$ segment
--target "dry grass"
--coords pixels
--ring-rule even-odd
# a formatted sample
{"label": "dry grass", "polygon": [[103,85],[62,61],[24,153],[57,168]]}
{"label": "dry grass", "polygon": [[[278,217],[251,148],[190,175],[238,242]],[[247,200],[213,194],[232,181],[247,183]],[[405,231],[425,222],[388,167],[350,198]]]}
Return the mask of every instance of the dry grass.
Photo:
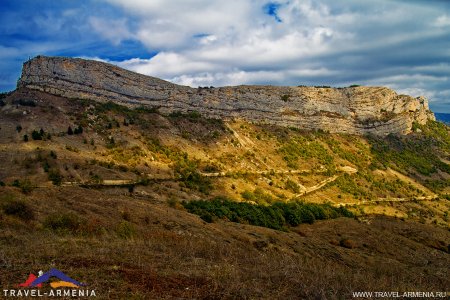
{"label": "dry grass", "polygon": [[[350,297],[351,291],[366,290],[445,290],[449,283],[449,257],[444,246],[450,242],[450,232],[432,226],[383,217],[372,218],[367,225],[350,219],[339,219],[308,225],[302,225],[290,232],[282,232],[256,227],[220,221],[212,224],[204,223],[197,217],[157,201],[142,200],[125,196],[106,196],[99,191],[70,188],[36,190],[26,197],[11,188],[2,188],[1,193],[28,200],[37,217],[32,223],[1,214],[0,252],[4,268],[0,276],[3,287],[9,287],[23,280],[29,272],[56,267],[85,282],[98,291],[99,298],[218,299],[290,299],[294,298],[315,299],[338,299]],[[77,233],[59,233],[47,230],[42,225],[47,215],[68,213],[73,212],[90,224]],[[116,228],[126,218],[136,231],[128,238],[117,235]],[[103,230],[91,230],[99,226]]]}
{"label": "dry grass", "polygon": [[[8,99],[33,98],[38,104],[33,109],[6,105],[0,111],[0,180],[10,186],[0,187],[0,285],[5,289],[25,280],[28,273],[55,267],[95,288],[100,299],[344,299],[351,298],[351,291],[445,291],[450,285],[448,246],[450,242],[448,227],[450,202],[446,200],[402,203],[379,203],[351,208],[356,212],[397,216],[403,219],[361,214],[361,222],[351,219],[337,219],[293,228],[288,232],[220,221],[209,224],[183,210],[177,201],[225,195],[240,201],[242,191],[260,189],[277,200],[286,201],[295,194],[285,187],[288,180],[310,187],[329,177],[317,165],[317,159],[298,158],[299,169],[314,171],[301,173],[258,173],[271,170],[288,171],[287,163],[277,149],[293,136],[303,134],[286,128],[251,124],[240,120],[226,124],[182,117],[178,119],[149,112],[141,114],[134,124],[106,129],[106,124],[114,119],[121,123],[125,117],[121,111],[107,111],[102,119],[84,127],[83,135],[64,136],[60,133],[83,120],[92,108],[81,101],[65,99],[34,91],[20,90]],[[85,181],[93,178],[114,179],[166,178],[173,176],[172,163],[181,157],[185,150],[191,159],[199,159],[201,168],[213,165],[232,175],[212,180],[214,189],[209,196],[186,188],[178,180],[153,181],[137,186],[131,191],[126,187],[104,187],[96,189],[52,186],[43,167],[46,159],[51,168],[58,168],[66,181]],[[335,166],[347,165],[365,169],[366,156],[370,155],[367,142],[361,137],[330,135],[317,140],[324,148],[330,140],[336,141],[345,153],[352,153],[355,158],[348,160],[333,154]],[[327,186],[303,198],[312,202],[330,201],[350,203],[355,200],[351,193],[341,193],[337,186]],[[3,205],[12,199],[23,201],[33,218],[28,219],[4,210]],[[52,134],[52,141],[23,141],[23,135],[41,127]],[[37,187],[27,194],[9,185],[16,179],[27,179]],[[392,172],[373,173],[377,180],[409,180]],[[108,148],[109,136],[114,136],[117,146]],[[57,159],[48,158],[50,151],[57,153]],[[428,193],[424,188],[414,181],[414,186]],[[18,124],[23,128],[21,134],[15,130]]]}

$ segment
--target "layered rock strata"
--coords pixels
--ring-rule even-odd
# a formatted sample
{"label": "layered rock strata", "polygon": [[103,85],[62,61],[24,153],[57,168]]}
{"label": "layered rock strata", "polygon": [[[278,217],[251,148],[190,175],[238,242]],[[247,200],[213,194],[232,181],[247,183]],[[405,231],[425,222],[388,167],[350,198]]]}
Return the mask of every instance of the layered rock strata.
{"label": "layered rock strata", "polygon": [[310,130],[322,130],[334,133],[364,134],[369,133],[384,135],[391,133],[408,134],[411,130],[413,122],[424,124],[430,119],[434,120],[434,114],[429,110],[427,98],[399,95],[392,90],[384,87],[350,87],[344,88],[269,86],[236,86],[213,88],[194,88],[174,84],[157,78],[139,74],[102,62],[73,58],[39,56],[24,63],[21,77],[17,86],[43,91],[52,94],[69,98],[77,98],[103,102],[111,101],[131,107],[140,106],[156,107],[163,113],[196,111],[207,117],[228,119],[233,118],[240,118],[255,122],[261,122]]}

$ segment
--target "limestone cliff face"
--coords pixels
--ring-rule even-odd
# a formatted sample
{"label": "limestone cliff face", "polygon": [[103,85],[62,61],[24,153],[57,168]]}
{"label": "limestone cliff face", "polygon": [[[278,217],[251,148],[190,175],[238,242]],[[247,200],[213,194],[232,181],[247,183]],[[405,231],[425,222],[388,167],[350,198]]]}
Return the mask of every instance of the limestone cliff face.
{"label": "limestone cliff face", "polygon": [[112,101],[129,106],[143,106],[158,107],[161,112],[186,111],[197,111],[206,116],[216,118],[243,118],[250,121],[261,122],[312,130],[319,129],[331,132],[357,134],[372,133],[382,135],[393,133],[405,134],[410,132],[413,122],[425,123],[430,119],[435,120],[433,113],[429,110],[427,100],[423,97],[416,98],[404,95],[399,95],[387,88],[381,87],[324,88],[308,87],[250,86],[241,86],[197,89],[178,85],[156,78],[142,75],[105,63],[80,59],[39,56],[24,63],[22,75],[17,86],[30,88],[65,97],[87,99],[103,102]]}

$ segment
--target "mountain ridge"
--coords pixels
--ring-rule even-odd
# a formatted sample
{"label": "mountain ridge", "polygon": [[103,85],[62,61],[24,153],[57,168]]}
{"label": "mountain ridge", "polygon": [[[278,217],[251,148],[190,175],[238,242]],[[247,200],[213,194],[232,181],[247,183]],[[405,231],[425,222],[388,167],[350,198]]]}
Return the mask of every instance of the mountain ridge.
{"label": "mountain ridge", "polygon": [[89,99],[100,102],[113,102],[131,107],[144,106],[156,108],[164,113],[196,111],[211,118],[237,119],[241,118],[249,121],[272,124],[309,130],[322,130],[334,133],[364,134],[369,133],[384,135],[392,133],[406,134],[411,132],[414,123],[424,124],[429,120],[435,120],[434,114],[429,110],[427,98],[399,95],[392,90],[382,87],[363,87],[359,86],[343,88],[313,87],[263,86],[245,85],[214,88],[193,88],[179,85],[154,77],[138,74],[107,63],[74,58],[38,56],[24,63],[22,74],[17,86],[46,92],[55,95],[71,98]]}
{"label": "mountain ridge", "polygon": [[[4,286],[14,286],[32,270],[58,268],[74,276],[98,291],[99,299],[124,299],[133,296],[145,299],[339,299],[352,297],[352,291],[430,290],[443,291],[449,286],[450,236],[449,228],[450,200],[450,128],[442,123],[429,120],[424,126],[414,122],[414,131],[409,135],[365,136],[309,131],[241,120],[211,119],[197,112],[167,114],[153,108],[122,106],[106,97],[107,102],[93,101],[89,92],[83,100],[64,97],[25,87],[20,87],[13,92],[0,96],[0,237],[3,246],[5,271],[0,274]],[[313,88],[318,92],[327,88]],[[48,89],[51,85],[37,86]]]}

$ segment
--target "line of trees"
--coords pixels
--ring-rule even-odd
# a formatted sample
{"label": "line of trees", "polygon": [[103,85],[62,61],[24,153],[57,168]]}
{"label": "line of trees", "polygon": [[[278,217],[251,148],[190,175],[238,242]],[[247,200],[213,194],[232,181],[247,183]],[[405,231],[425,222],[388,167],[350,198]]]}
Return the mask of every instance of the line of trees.
{"label": "line of trees", "polygon": [[196,201],[182,202],[182,205],[191,213],[198,214],[205,222],[212,222],[217,219],[222,219],[234,222],[266,227],[279,230],[286,230],[290,226],[296,226],[303,223],[312,223],[317,220],[331,219],[341,217],[353,217],[352,213],[344,207],[335,207],[328,204],[317,204],[298,202],[292,202],[286,203],[282,202],[278,202],[271,205],[254,205],[249,203],[232,201],[226,198],[219,197],[210,201],[200,200]]}

